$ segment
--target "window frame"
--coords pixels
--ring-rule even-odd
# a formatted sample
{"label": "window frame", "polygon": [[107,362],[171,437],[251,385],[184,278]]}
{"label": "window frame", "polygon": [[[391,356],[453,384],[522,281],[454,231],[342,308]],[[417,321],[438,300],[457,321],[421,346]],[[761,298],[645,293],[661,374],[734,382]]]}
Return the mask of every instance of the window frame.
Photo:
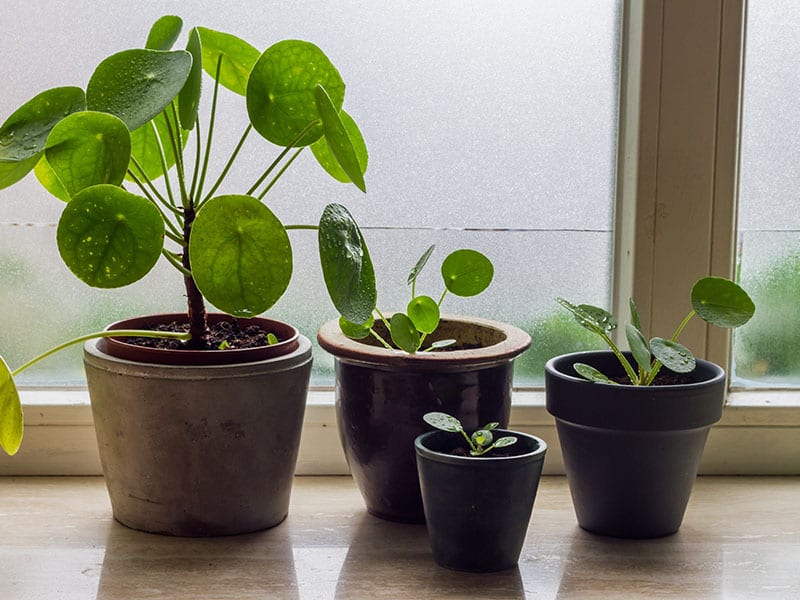
{"label": "window frame", "polygon": [[[746,0],[623,0],[613,283],[613,307],[616,314],[627,314],[628,297],[635,297],[644,322],[661,335],[675,327],[686,313],[686,292],[698,277],[710,274],[729,277],[734,273],[736,220],[746,9]],[[800,473],[800,450],[795,442],[800,431],[800,392],[737,390],[730,392],[721,423],[712,429],[700,473]],[[0,456],[0,474],[100,474],[88,397],[85,389],[41,390],[32,389],[21,392],[26,416],[25,442],[17,457]],[[347,466],[338,441],[332,389],[313,389],[309,396],[297,472],[303,474],[347,473]],[[564,473],[553,420],[544,407],[544,395],[541,389],[515,390],[510,427],[542,436],[549,444],[547,473]],[[681,339],[698,354],[730,368],[730,333],[695,321]],[[747,450],[760,444],[758,454]]]}

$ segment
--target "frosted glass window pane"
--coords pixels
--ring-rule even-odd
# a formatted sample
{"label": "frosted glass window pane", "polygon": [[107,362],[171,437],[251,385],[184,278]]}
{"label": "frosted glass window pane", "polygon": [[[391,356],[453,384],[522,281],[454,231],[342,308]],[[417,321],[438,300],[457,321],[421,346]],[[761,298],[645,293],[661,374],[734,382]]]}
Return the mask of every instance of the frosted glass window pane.
{"label": "frosted glass window pane", "polygon": [[[299,1],[294,3],[244,1],[226,4],[224,10],[200,0],[165,6],[164,2],[83,1],[79,12],[71,2],[4,0],[3,19],[7,33],[0,37],[4,91],[0,99],[0,121],[39,91],[61,85],[85,85],[96,63],[121,49],[142,46],[151,23],[166,11],[181,11],[187,26],[198,24],[236,34],[261,49],[282,38],[308,39],[321,47],[339,68],[347,84],[346,108],[357,120],[371,150],[366,195],[330,179],[305,152],[269,195],[268,204],[285,223],[316,223],[323,206],[333,200],[347,205],[365,230],[379,272],[380,306],[389,311],[407,303],[406,274],[423,249],[436,242],[439,262],[452,248],[475,247],[496,262],[496,281],[482,297],[466,300],[449,297],[444,308],[452,313],[471,313],[516,323],[534,333],[534,349],[518,363],[518,384],[539,384],[545,357],[589,343],[553,303],[555,295],[608,306],[610,294],[620,15],[620,0],[547,2],[413,1],[385,3]],[[0,349],[13,367],[57,341],[142,312],[184,310],[182,280],[166,265],[128,289],[105,291],[90,289],[73,278],[58,258],[54,238],[61,205],[30,178],[0,193],[0,259],[3,312],[0,316]],[[293,232],[296,271],[288,292],[268,314],[293,322],[312,338],[320,323],[336,315],[322,288],[313,232]],[[276,154],[273,146],[252,139],[221,192],[243,192]],[[218,120],[217,157],[227,157],[247,124],[241,98],[223,92]],[[80,383],[83,377],[78,349],[26,373],[25,381],[38,384]],[[331,359],[316,351],[314,383],[330,383]],[[430,268],[421,284],[439,293],[436,269]],[[27,314],[45,321],[25,324]]]}
{"label": "frosted glass window pane", "polygon": [[736,383],[743,385],[800,385],[800,237],[800,198],[797,191],[800,186],[800,145],[796,134],[800,129],[800,107],[797,103],[797,92],[800,88],[800,71],[797,67],[797,57],[800,50],[800,4],[791,0],[749,0],[748,11],[744,90],[739,218],[739,253],[741,282],[752,295],[757,307],[755,318],[735,334],[734,350]]}

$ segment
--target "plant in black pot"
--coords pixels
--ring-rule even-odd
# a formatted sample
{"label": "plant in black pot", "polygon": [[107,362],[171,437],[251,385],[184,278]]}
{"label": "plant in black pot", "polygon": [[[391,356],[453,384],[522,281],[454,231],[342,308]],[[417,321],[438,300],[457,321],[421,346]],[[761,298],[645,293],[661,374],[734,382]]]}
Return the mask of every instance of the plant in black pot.
{"label": "plant in black pot", "polygon": [[488,423],[468,436],[459,420],[445,413],[433,412],[424,415],[425,422],[438,429],[418,436],[414,443],[427,527],[434,557],[438,564],[451,569],[480,572],[498,571],[510,568],[517,564],[529,523],[546,453],[546,443],[541,439],[522,433],[498,429],[498,422]]}
{"label": "plant in black pot", "polygon": [[[485,319],[440,314],[440,307],[447,294],[471,297],[483,292],[493,280],[494,266],[482,253],[469,249],[454,250],[440,265],[444,289],[438,299],[417,293],[416,280],[434,250],[433,245],[424,252],[406,279],[411,291],[407,308],[390,316],[377,309],[374,270],[362,234],[345,208],[337,205],[327,207],[320,222],[319,243],[324,276],[333,303],[342,316],[323,325],[317,334],[320,345],[334,356],[336,373],[336,413],[341,442],[349,465],[370,514],[400,522],[423,522],[424,515],[412,443],[424,431],[423,414],[435,410],[448,411],[472,429],[492,420],[506,426],[509,417],[514,358],[527,349],[531,341],[527,333],[510,325]],[[346,254],[352,261],[346,265],[336,257]],[[348,231],[346,241],[334,232]],[[342,244],[352,248],[349,253],[342,252]]]}
{"label": "plant in black pot", "polygon": [[682,330],[695,315],[716,326],[733,329],[746,323],[756,310],[745,290],[725,278],[705,277],[696,282],[691,292],[691,309],[671,338],[645,338],[635,304],[630,302],[631,319],[624,330],[631,351],[623,353],[609,335],[618,325],[613,316],[603,309],[587,305],[575,305],[559,298],[559,302],[574,314],[579,323],[602,338],[611,350],[568,354],[552,358],[545,367],[546,402],[548,411],[554,416],[576,514],[580,526],[595,533],[628,538],[658,537],[675,533],[681,525],[710,427],[721,418],[726,388],[724,369],[710,362],[695,358],[690,350],[678,342]]}
{"label": "plant in black pot", "polygon": [[[73,274],[98,289],[124,286],[143,278],[160,258],[168,262],[185,284],[187,312],[130,319],[72,342],[98,337],[85,345],[85,364],[100,454],[115,517],[130,527],[179,535],[231,534],[270,527],[285,518],[298,447],[311,363],[310,342],[291,325],[257,316],[278,301],[290,282],[293,266],[289,230],[317,225],[284,225],[261,200],[307,146],[331,176],[365,190],[366,147],[354,121],[342,108],[345,86],[337,69],[317,46],[305,41],[283,40],[261,52],[234,35],[199,27],[190,30],[186,50],[171,50],[183,27],[180,17],[166,16],[154,23],[144,48],[121,51],[100,62],[85,88],[63,87],[43,91],[12,114],[0,128],[0,187],[10,186],[32,170],[45,188],[65,203],[56,234],[60,255]],[[238,95],[249,120],[237,146],[211,176],[210,162],[218,97],[222,86]],[[242,194],[216,193],[254,132],[281,149],[256,181],[242,183]],[[8,454],[16,452],[22,437],[22,414],[13,374],[3,362],[0,377],[0,441]],[[211,106],[204,126],[199,110],[203,70],[212,77]],[[225,312],[207,313],[207,302]]]}

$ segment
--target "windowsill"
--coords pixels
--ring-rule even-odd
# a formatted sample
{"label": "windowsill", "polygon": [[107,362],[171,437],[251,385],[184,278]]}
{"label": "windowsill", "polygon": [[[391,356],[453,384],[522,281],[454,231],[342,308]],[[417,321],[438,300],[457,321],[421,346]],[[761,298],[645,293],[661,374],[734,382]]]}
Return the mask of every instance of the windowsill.
{"label": "windowsill", "polygon": [[368,515],[350,477],[296,477],[287,521],[270,530],[247,535],[212,539],[171,538],[136,532],[113,521],[103,479],[96,478],[0,478],[4,515],[0,561],[4,565],[0,598],[116,599],[145,598],[401,598],[539,597],[544,598],[631,597],[654,596],[678,598],[788,598],[797,593],[800,532],[790,517],[800,501],[799,478],[702,477],[697,480],[682,527],[677,535],[653,540],[623,540],[592,535],[577,527],[565,477],[543,477],[517,568],[493,574],[462,573],[439,568],[433,560],[425,527],[387,522]]}
{"label": "windowsill", "polygon": [[[761,390],[757,391],[734,391],[730,394],[721,421],[712,428],[700,468],[701,474],[796,474],[800,473],[800,391]],[[24,390],[22,394],[26,423],[25,437],[20,452],[14,457],[0,456],[0,475],[96,475],[101,473],[88,397],[85,389]],[[348,470],[338,437],[332,391],[314,389],[309,394],[297,470],[298,474],[347,474]],[[510,427],[542,437],[550,447],[544,471],[549,474],[563,474],[563,466],[553,419],[544,408],[544,391],[518,390],[514,392]]]}

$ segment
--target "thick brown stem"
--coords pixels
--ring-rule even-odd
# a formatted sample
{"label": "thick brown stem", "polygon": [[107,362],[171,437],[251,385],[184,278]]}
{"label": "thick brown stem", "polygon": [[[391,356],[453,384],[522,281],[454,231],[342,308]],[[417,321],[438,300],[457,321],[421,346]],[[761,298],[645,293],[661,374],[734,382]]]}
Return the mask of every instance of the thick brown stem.
{"label": "thick brown stem", "polygon": [[[200,349],[207,349],[209,345],[208,340],[209,334],[204,299],[192,276],[185,276],[184,280],[188,304],[188,316],[190,328],[191,339],[188,343],[189,348]],[[194,208],[190,207],[185,210],[184,219],[184,243],[182,265],[191,273],[191,266],[188,245],[195,213]]]}

